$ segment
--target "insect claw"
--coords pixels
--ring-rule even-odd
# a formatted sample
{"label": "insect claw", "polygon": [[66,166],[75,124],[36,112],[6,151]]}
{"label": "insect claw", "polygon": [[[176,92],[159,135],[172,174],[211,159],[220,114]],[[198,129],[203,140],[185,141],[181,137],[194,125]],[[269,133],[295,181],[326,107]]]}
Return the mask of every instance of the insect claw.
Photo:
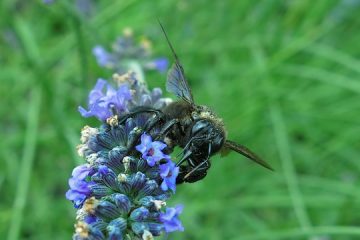
{"label": "insect claw", "polygon": [[182,158],[176,165],[177,166],[181,165],[181,164],[187,160],[187,158],[193,153],[191,151],[187,151],[187,153],[186,151]]}

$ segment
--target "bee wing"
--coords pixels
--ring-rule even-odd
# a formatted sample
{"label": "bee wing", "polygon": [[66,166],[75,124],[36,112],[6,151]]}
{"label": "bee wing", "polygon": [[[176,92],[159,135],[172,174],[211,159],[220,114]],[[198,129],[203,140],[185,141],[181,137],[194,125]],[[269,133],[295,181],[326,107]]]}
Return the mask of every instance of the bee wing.
{"label": "bee wing", "polygon": [[167,78],[166,89],[180,98],[192,105],[194,104],[194,102],[190,87],[185,77],[185,74],[183,68],[167,35],[162,25],[159,20],[159,22],[160,26],[165,36],[167,42],[173,54],[175,59],[175,62],[172,66],[168,73]]}
{"label": "bee wing", "polygon": [[193,104],[194,102],[192,94],[187,81],[184,76],[184,72],[182,66],[177,61],[179,60],[176,60],[176,61],[171,68],[168,73],[167,78],[166,88],[168,92],[174,93],[174,94],[190,104]]}
{"label": "bee wing", "polygon": [[237,152],[260,165],[270,170],[274,171],[274,170],[268,163],[263,160],[248,148],[235,142],[228,140],[226,140],[225,143],[225,149],[230,149]]}

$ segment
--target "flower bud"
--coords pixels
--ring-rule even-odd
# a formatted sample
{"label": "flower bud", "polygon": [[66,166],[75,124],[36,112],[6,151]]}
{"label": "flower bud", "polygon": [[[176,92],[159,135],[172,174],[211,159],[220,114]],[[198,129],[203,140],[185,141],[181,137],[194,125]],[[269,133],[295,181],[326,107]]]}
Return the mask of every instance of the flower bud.
{"label": "flower bud", "polygon": [[127,221],[123,218],[119,217],[121,218],[117,218],[111,221],[108,226],[111,227],[117,228],[118,229],[123,232],[125,229],[126,231],[127,225]]}
{"label": "flower bud", "polygon": [[98,184],[94,184],[90,186],[91,191],[93,195],[97,198],[100,198],[111,194],[114,192],[111,189],[106,186]]}
{"label": "flower bud", "polygon": [[141,158],[141,160],[140,158],[137,162],[137,170],[141,172],[146,172],[149,168],[149,167],[146,160],[145,160]]}
{"label": "flower bud", "polygon": [[127,222],[125,219],[121,218],[119,218],[112,220],[108,225],[108,226],[106,229],[108,233],[109,236],[108,239],[115,240],[122,240],[123,238],[123,232],[126,230],[127,226]]}
{"label": "flower bud", "polygon": [[127,196],[123,194],[117,193],[112,195],[111,194],[111,199],[123,213],[129,213],[130,210],[132,206],[131,202]]}
{"label": "flower bud", "polygon": [[131,193],[131,190],[130,177],[125,174],[121,174],[123,173],[119,174],[117,178],[118,182],[118,189],[119,189],[121,193],[123,193],[127,195]]}
{"label": "flower bud", "polygon": [[147,225],[145,223],[141,222],[133,222],[131,225],[132,230],[135,234],[140,235],[142,235],[146,229],[147,230],[148,230]]}
{"label": "flower bud", "polygon": [[130,219],[133,221],[134,221],[138,222],[143,221],[147,219],[149,215],[149,211],[148,209],[144,207],[139,207],[141,208],[138,208],[132,211],[130,215]]}
{"label": "flower bud", "polygon": [[154,203],[155,199],[153,196],[148,196],[141,198],[139,201],[140,204],[148,208],[150,208],[154,205],[153,201]]}
{"label": "flower bud", "polygon": [[148,180],[145,184],[143,188],[139,191],[138,196],[138,198],[140,198],[150,195],[154,192],[154,190],[158,188],[158,185],[155,180]]}
{"label": "flower bud", "polygon": [[150,222],[146,224],[148,224],[149,231],[155,236],[159,236],[164,230],[164,228],[163,224],[160,223]]}
{"label": "flower bud", "polygon": [[128,150],[124,147],[122,146],[118,146],[109,151],[108,155],[108,159],[109,165],[113,166],[113,167],[119,171],[123,171],[124,169],[122,164],[122,159],[124,158],[127,151]]}
{"label": "flower bud", "polygon": [[100,217],[104,219],[112,219],[116,218],[121,215],[121,212],[119,208],[114,204],[110,202],[106,201],[99,201],[95,209],[95,214]]}
{"label": "flower bud", "polygon": [[113,190],[117,190],[118,189],[118,185],[116,179],[116,175],[111,169],[104,165],[100,165],[98,168],[98,172],[97,174],[100,178],[103,183],[107,186]]}
{"label": "flower bud", "polygon": [[145,174],[141,173],[142,172],[138,172],[134,175],[133,175],[130,181],[130,184],[133,190],[134,191],[138,191],[143,188],[146,182],[146,178]]}

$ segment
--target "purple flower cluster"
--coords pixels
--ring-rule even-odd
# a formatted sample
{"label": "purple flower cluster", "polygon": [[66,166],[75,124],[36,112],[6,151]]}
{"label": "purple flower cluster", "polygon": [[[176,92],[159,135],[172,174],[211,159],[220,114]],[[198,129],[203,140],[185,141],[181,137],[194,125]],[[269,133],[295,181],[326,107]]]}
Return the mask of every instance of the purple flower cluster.
{"label": "purple flower cluster", "polygon": [[[90,239],[150,239],[165,232],[182,231],[184,230],[178,217],[182,210],[181,206],[173,207],[165,207],[167,200],[176,192],[176,178],[179,173],[179,169],[171,159],[170,154],[172,150],[159,138],[160,126],[155,127],[145,132],[148,121],[152,118],[152,114],[141,114],[137,116],[126,117],[125,121],[120,123],[118,119],[122,117],[134,107],[139,106],[164,107],[169,101],[161,97],[161,89],[148,90],[145,83],[137,80],[134,74],[130,73],[123,75],[113,75],[118,87],[114,87],[100,78],[90,93],[88,100],[88,109],[79,106],[80,114],[85,117],[97,117],[102,123],[100,128],[84,127],[81,133],[81,143],[78,147],[78,154],[88,162],[75,168],[69,181],[70,188],[66,194],[67,199],[73,202],[74,207],[78,209],[74,235],[73,239],[81,240]],[[161,140],[152,140],[157,138]]]}
{"label": "purple flower cluster", "polygon": [[112,51],[110,52],[106,50],[102,45],[98,45],[93,48],[93,54],[96,58],[97,62],[99,66],[111,69],[121,74],[126,72],[131,69],[131,65],[135,62],[141,66],[145,70],[156,70],[162,73],[166,72],[168,68],[168,60],[164,57],[155,58],[151,57],[151,44],[149,40],[144,38],[142,40],[139,44],[136,42],[132,33],[132,30],[128,28],[124,30],[124,34],[116,40],[112,47]]}
{"label": "purple flower cluster", "polygon": [[165,229],[166,232],[181,231],[185,230],[184,229],[182,225],[180,220],[178,219],[179,213],[180,215],[184,207],[181,205],[179,205],[174,208],[167,208],[165,212],[160,214],[160,220],[164,223]]}
{"label": "purple flower cluster", "polygon": [[114,80],[118,82],[118,87],[116,88],[103,79],[99,79],[94,87],[90,92],[88,99],[88,111],[80,105],[78,109],[80,113],[83,117],[95,117],[102,121],[106,121],[109,118],[116,115],[121,116],[129,111],[129,108],[137,106],[150,106],[159,109],[163,108],[172,101],[167,98],[161,98],[163,92],[158,88],[154,88],[150,93],[149,91],[144,83],[138,81],[133,72],[122,75],[114,74]]}
{"label": "purple flower cluster", "polygon": [[152,141],[151,136],[145,134],[141,135],[141,144],[136,146],[137,150],[142,153],[142,158],[146,160],[149,166],[153,166],[161,160],[165,160],[167,163],[160,164],[159,167],[160,171],[160,175],[163,180],[161,184],[161,188],[164,192],[170,189],[175,193],[176,187],[176,178],[179,173],[179,167],[174,166],[176,164],[171,161],[170,156],[163,153],[162,151],[167,145],[159,141]]}
{"label": "purple flower cluster", "polygon": [[[88,106],[89,110],[85,110],[81,105],[78,110],[83,117],[89,117],[94,116],[103,121],[114,115],[119,115],[127,111],[127,106],[129,101],[132,97],[129,87],[125,84],[121,86],[117,89],[114,88],[103,79],[99,79],[96,84],[94,88],[90,93],[88,99]],[[103,92],[104,88],[106,88],[106,92]]]}
{"label": "purple flower cluster", "polygon": [[69,189],[66,193],[66,198],[72,202],[77,210],[74,239],[78,240],[97,239],[111,239],[115,240],[128,239],[151,239],[155,236],[175,231],[183,231],[183,227],[179,219],[179,215],[182,211],[182,206],[166,207],[166,201],[176,193],[176,179],[179,173],[179,168],[171,159],[172,147],[168,147],[160,133],[161,123],[148,127],[154,116],[153,113],[127,114],[137,107],[149,107],[161,110],[170,103],[171,99],[163,98],[161,88],[154,88],[150,92],[143,77],[144,71],[152,69],[165,72],[168,66],[167,58],[152,58],[151,53],[151,43],[145,38],[139,44],[135,41],[131,32],[128,28],[121,37],[112,45],[112,51],[107,51],[103,46],[97,46],[92,49],[99,65],[111,69],[116,72],[113,76],[114,85],[103,79],[99,79],[94,87],[89,93],[87,107],[79,106],[78,110],[84,118],[95,117],[102,122],[100,128],[84,127],[81,133],[81,143],[77,148],[79,155],[85,159],[87,163],[79,166],[74,169],[69,180]]}

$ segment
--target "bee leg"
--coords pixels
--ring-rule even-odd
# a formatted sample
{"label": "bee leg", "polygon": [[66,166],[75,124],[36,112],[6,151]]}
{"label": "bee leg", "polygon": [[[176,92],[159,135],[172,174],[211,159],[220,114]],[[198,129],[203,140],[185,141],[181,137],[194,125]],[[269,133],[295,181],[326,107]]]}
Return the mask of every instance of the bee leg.
{"label": "bee leg", "polygon": [[[210,164],[209,160],[211,152],[211,148],[212,144],[211,141],[208,146],[208,155],[206,159],[201,163],[196,166],[188,173],[184,176],[185,182],[186,180],[186,179],[190,177],[193,174],[198,176],[196,177],[202,177],[197,180],[199,180],[206,176],[206,173],[209,168],[210,168]],[[189,163],[194,166],[194,164],[191,160]]]}
{"label": "bee leg", "polygon": [[211,164],[207,159],[206,161],[205,161],[198,165],[190,171],[183,177],[183,181],[191,183],[198,181],[204,178],[207,174],[207,170],[210,168]]}
{"label": "bee leg", "polygon": [[157,115],[147,121],[143,129],[143,132],[151,133],[149,132],[158,124],[164,121],[165,121],[164,115]]}
{"label": "bee leg", "polygon": [[160,131],[154,139],[157,140],[159,140],[161,138],[165,137],[165,136],[172,128],[175,124],[179,124],[181,122],[177,119],[173,119],[171,120],[164,124],[164,125]]}
{"label": "bee leg", "polygon": [[187,173],[188,171],[189,173],[189,166],[180,166],[179,169],[179,173],[176,179],[176,184],[180,184],[184,182],[185,181],[184,177]]}
{"label": "bee leg", "polygon": [[[187,151],[184,155],[182,159],[175,165],[180,167],[179,172],[179,174],[176,180],[176,184],[182,184],[180,183],[187,182],[192,183],[198,181],[202,179],[207,175],[207,171],[211,166],[211,164],[209,160],[211,151],[211,143],[209,143],[208,151],[208,155],[206,159],[204,161],[197,165],[188,157],[190,157],[192,152],[191,151]],[[186,160],[188,161],[188,165],[180,165]]]}
{"label": "bee leg", "polygon": [[[158,111],[156,115],[152,118],[147,121],[143,129],[137,133],[137,134],[131,141],[128,145],[128,150],[133,149],[138,142],[141,136],[144,132],[150,133],[150,132],[156,125],[165,120],[165,115],[160,111]],[[142,112],[138,112],[136,113],[131,113],[134,114],[139,114]],[[131,117],[130,115],[129,117]]]}
{"label": "bee leg", "polygon": [[191,156],[192,152],[190,151],[186,151],[181,160],[180,159],[176,165],[177,166],[179,166],[184,162]]}
{"label": "bee leg", "polygon": [[161,119],[163,119],[165,114],[160,110],[154,108],[148,107],[137,107],[133,109],[132,108],[132,112],[128,113],[120,118],[119,120],[119,124],[124,124],[127,119],[135,116],[139,114],[148,113],[152,113],[154,114]]}
{"label": "bee leg", "polygon": [[177,154],[177,158],[178,157],[182,154],[187,151],[189,147],[192,142],[192,141],[201,139],[204,137],[200,136],[201,137],[197,136],[196,137],[192,137],[185,146],[182,151]]}

